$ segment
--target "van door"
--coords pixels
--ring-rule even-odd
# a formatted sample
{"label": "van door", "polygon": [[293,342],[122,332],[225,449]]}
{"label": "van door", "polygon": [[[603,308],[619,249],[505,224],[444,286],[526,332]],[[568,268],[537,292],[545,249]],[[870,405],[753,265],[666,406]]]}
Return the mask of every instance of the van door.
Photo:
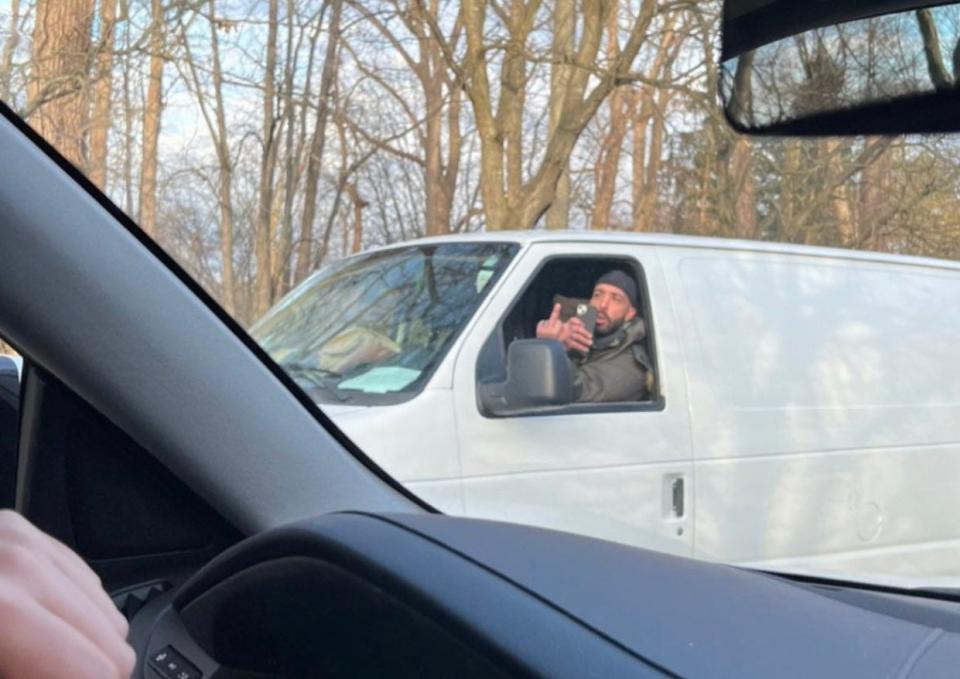
{"label": "van door", "polygon": [[[685,378],[672,308],[654,248],[612,243],[534,243],[523,254],[465,340],[455,367],[454,388],[466,514],[575,532],[678,554],[691,554],[693,541],[692,465]],[[655,396],[650,402],[576,405],[551,414],[496,418],[483,416],[477,404],[478,371],[489,370],[488,348],[502,336],[501,363],[509,340],[534,335],[537,316],[547,317],[552,304],[543,285],[579,285],[578,294],[589,296],[599,271],[628,267],[636,272],[645,302],[641,313],[648,328],[648,341],[656,372]],[[585,273],[582,283],[570,283],[570,276],[559,276],[565,267]]]}

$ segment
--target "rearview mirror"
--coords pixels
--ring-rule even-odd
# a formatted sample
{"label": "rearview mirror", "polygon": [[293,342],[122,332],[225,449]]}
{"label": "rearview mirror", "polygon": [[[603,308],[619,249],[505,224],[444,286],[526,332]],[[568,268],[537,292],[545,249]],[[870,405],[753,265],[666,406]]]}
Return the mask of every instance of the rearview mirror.
{"label": "rearview mirror", "polygon": [[555,340],[516,340],[508,346],[506,381],[500,383],[478,384],[478,399],[483,415],[498,417],[511,416],[541,412],[545,408],[567,405],[573,401],[573,378],[571,365],[562,344]]}
{"label": "rearview mirror", "polygon": [[786,134],[888,134],[960,130],[960,3],[923,8],[931,3],[912,0],[836,0],[818,3],[797,3],[792,0],[757,2],[753,0],[724,0],[720,89],[727,118],[736,129],[747,133]]}

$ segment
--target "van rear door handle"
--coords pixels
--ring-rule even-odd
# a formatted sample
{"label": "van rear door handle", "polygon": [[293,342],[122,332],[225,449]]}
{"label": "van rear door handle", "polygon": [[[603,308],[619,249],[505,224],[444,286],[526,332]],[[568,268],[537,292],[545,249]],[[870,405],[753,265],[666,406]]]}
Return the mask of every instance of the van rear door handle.
{"label": "van rear door handle", "polygon": [[684,514],[684,481],[683,477],[677,477],[672,482],[671,486],[672,508],[673,514],[675,518],[682,518]]}

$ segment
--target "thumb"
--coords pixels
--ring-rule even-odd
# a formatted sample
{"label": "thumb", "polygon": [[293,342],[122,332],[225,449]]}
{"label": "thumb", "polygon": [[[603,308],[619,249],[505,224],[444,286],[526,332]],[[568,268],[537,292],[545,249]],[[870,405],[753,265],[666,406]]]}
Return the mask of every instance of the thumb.
{"label": "thumb", "polygon": [[561,311],[561,304],[557,303],[554,306],[549,318],[549,320],[554,321],[559,320]]}

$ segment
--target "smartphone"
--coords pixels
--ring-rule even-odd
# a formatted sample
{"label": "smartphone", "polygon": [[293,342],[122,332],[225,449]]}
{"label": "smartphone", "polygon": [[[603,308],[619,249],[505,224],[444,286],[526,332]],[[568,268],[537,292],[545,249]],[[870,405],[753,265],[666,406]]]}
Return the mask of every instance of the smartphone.
{"label": "smartphone", "polygon": [[577,316],[591,335],[594,333],[597,316],[597,309],[587,304],[581,304],[576,308]]}

